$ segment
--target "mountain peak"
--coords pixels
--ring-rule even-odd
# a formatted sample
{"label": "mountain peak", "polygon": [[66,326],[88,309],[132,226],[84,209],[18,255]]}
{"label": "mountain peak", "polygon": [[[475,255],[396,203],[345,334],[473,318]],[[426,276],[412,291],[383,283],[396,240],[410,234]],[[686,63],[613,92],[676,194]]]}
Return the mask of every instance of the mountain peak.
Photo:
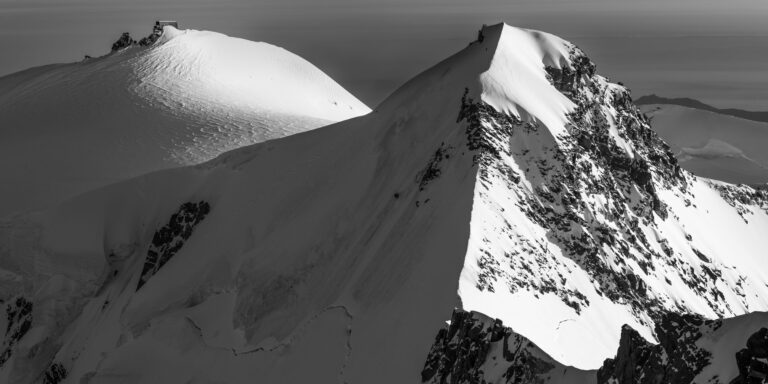
{"label": "mountain peak", "polygon": [[[106,184],[156,170],[203,162],[234,148],[314,128],[368,113],[370,109],[313,64],[282,48],[263,42],[254,42],[213,32],[177,29],[166,25],[155,42],[147,45],[133,44],[127,36],[128,45],[106,55],[74,63],[49,65],[0,77],[0,122],[4,135],[0,145],[0,172],[8,177],[0,187],[0,214],[38,208]],[[34,157],[19,168],[18,159],[37,151],[44,151],[48,157]]]}
{"label": "mountain peak", "polygon": [[[665,144],[655,135],[624,87],[610,83],[578,48],[552,35],[500,25],[483,28],[476,42],[407,82],[370,114],[311,131],[238,149],[203,165],[159,172],[88,193],[49,210],[0,221],[0,238],[10,239],[0,258],[1,280],[13,329],[24,330],[5,341],[10,359],[1,370],[22,378],[44,371],[50,361],[55,372],[67,371],[71,380],[128,377],[144,382],[249,382],[256,376],[266,382],[335,382],[396,383],[444,379],[458,368],[495,381],[512,371],[496,369],[522,346],[518,361],[531,363],[523,376],[547,381],[554,362],[594,370],[617,352],[624,323],[648,341],[666,338],[655,327],[670,313],[689,313],[712,319],[768,308],[764,250],[768,247],[768,194],[696,178],[681,169]],[[184,41],[182,35],[161,46],[167,48]],[[467,346],[469,356],[455,356]]]}
{"label": "mountain peak", "polygon": [[[460,103],[466,89],[469,99],[483,101],[496,110],[524,121],[541,122],[556,134],[563,132],[567,114],[575,106],[569,99],[555,88],[548,78],[547,68],[559,69],[570,66],[573,53],[579,50],[572,44],[556,36],[543,32],[513,27],[503,23],[490,26],[483,26],[478,33],[478,38],[462,50],[413,78],[382,102],[376,110],[397,110],[447,105]],[[414,101],[419,106],[414,108]]]}
{"label": "mountain peak", "polygon": [[488,69],[480,75],[481,91],[480,99],[498,111],[512,115],[524,121],[539,121],[556,133],[562,132],[566,121],[565,116],[573,107],[573,103],[553,86],[547,77],[546,67],[560,69],[571,65],[570,60],[575,46],[553,35],[539,31],[516,28],[505,24],[498,24],[481,29],[481,35],[488,35],[488,44],[494,44],[492,58]]}

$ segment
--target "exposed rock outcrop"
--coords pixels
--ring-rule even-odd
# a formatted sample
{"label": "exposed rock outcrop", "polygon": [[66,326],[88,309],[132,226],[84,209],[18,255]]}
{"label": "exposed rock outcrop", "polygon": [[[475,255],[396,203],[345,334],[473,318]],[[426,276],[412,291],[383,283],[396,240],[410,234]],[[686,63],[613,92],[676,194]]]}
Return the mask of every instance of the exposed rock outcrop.
{"label": "exposed rock outcrop", "polygon": [[53,363],[44,374],[43,380],[43,384],[58,384],[64,381],[67,376],[67,371],[61,363]]}
{"label": "exposed rock outcrop", "polygon": [[128,32],[124,32],[116,42],[112,46],[111,51],[118,51],[136,44],[136,41],[132,38]]}
{"label": "exposed rock outcrop", "polygon": [[137,291],[166,263],[180,250],[191,235],[196,225],[200,223],[210,211],[210,204],[204,201],[194,203],[189,202],[182,204],[178,211],[172,215],[167,224],[156,231],[148,250],[147,255],[137,287]]}
{"label": "exposed rock outcrop", "polygon": [[[660,343],[654,345],[629,326],[622,327],[620,344],[614,358],[607,359],[599,370],[587,371],[565,366],[553,359],[525,337],[504,326],[500,320],[487,317],[480,313],[455,310],[448,325],[439,331],[422,370],[422,383],[524,383],[633,384],[691,384],[701,382],[725,384],[742,384],[763,383],[768,374],[768,328],[762,328],[750,335],[740,328],[746,324],[745,319],[706,320],[694,315],[669,313],[659,320],[655,330]],[[733,380],[723,376],[723,372],[732,368],[719,366],[712,370],[716,353],[730,344],[733,337],[744,337],[745,348],[736,353],[736,364],[740,375]],[[751,314],[744,317],[756,316],[755,320],[764,318],[765,314]],[[722,353],[718,364],[725,363]],[[710,368],[706,375],[702,374],[706,368]]]}
{"label": "exposed rock outcrop", "polygon": [[648,342],[635,330],[627,326],[622,329],[620,345],[615,358],[607,359],[596,375],[598,384],[620,383],[647,384],[668,384],[691,383],[696,376],[709,362],[712,353],[699,347],[696,343],[702,336],[715,330],[721,325],[721,321],[707,321],[697,316],[689,315],[668,314],[657,323],[656,332],[660,344],[655,345]]}
{"label": "exposed rock outcrop", "polygon": [[563,368],[537,348],[534,344],[508,327],[504,327],[500,320],[489,318],[479,313],[454,310],[449,326],[440,330],[437,335],[421,374],[423,383],[450,383],[454,384],[495,382],[510,383],[545,383],[545,374],[557,367]]}
{"label": "exposed rock outcrop", "polygon": [[29,330],[32,324],[32,317],[33,303],[20,295],[7,303],[5,307],[6,309],[7,324],[4,337],[2,340],[2,352],[0,352],[0,368],[13,356],[14,347]]}
{"label": "exposed rock outcrop", "polygon": [[730,384],[749,384],[762,382],[762,379],[768,375],[768,328],[762,328],[749,337],[746,344],[746,347],[737,352],[735,357],[739,372],[739,376],[734,379]]}
{"label": "exposed rock outcrop", "polygon": [[[630,304],[639,322],[653,328],[652,321],[667,312],[690,312],[662,290],[649,289],[649,281],[660,279],[671,286],[673,276],[688,290],[704,300],[718,314],[726,315],[733,310],[722,289],[726,286],[723,270],[727,267],[709,257],[699,257],[693,261],[683,255],[694,253],[694,244],[689,236],[690,247],[681,247],[659,230],[661,221],[678,220],[668,206],[678,201],[662,198],[662,190],[689,202],[694,199],[691,184],[696,180],[681,169],[669,147],[651,128],[649,120],[632,102],[629,90],[596,74],[595,65],[574,45],[567,63],[558,68],[546,66],[549,82],[576,106],[566,115],[565,132],[558,132],[534,119],[498,111],[482,100],[473,100],[465,94],[457,121],[466,122],[467,146],[474,154],[484,195],[489,195],[487,205],[501,205],[505,211],[521,210],[530,222],[546,231],[545,239],[519,235],[514,223],[518,218],[501,214],[497,224],[507,228],[488,228],[485,232],[503,231],[501,238],[512,238],[519,246],[502,250],[482,247],[478,251],[479,289],[494,292],[505,282],[510,292],[533,291],[541,294],[554,293],[578,314],[591,303],[585,291],[574,290],[563,273],[568,264],[558,253],[574,262],[589,275],[597,293],[615,303]],[[761,194],[749,189],[732,200],[743,202],[745,212],[761,201]],[[515,203],[495,202],[491,190],[501,184],[506,185]],[[481,243],[491,244],[496,241],[488,237]],[[559,252],[551,252],[549,244],[556,246]]]}
{"label": "exposed rock outcrop", "polygon": [[153,28],[152,33],[148,36],[141,39],[138,44],[141,46],[147,46],[152,44],[158,40],[162,36],[163,32],[163,27],[160,23],[156,23]]}
{"label": "exposed rock outcrop", "polygon": [[164,25],[157,22],[153,27],[152,32],[147,36],[137,41],[131,37],[129,32],[124,32],[121,36],[112,46],[112,52],[121,50],[128,47],[135,45],[143,46],[147,46],[153,44],[161,37],[163,33],[163,29]]}

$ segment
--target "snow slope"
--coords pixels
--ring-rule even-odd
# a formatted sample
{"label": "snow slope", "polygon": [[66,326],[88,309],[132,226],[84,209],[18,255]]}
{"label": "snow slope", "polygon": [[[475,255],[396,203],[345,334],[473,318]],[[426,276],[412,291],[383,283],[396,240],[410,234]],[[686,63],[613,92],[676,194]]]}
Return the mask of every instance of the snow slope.
{"label": "snow slope", "polygon": [[76,63],[52,65],[30,69],[0,78],[0,171],[4,181],[0,187],[0,215],[51,205],[90,189],[155,170],[203,162],[231,149],[300,132],[368,113],[369,109],[311,63],[279,47],[204,31],[182,30],[167,27],[160,40],[148,47],[133,46],[104,56]]}
{"label": "snow slope", "polygon": [[[303,133],[234,150],[201,165],[153,173],[81,195],[51,209],[7,218],[0,223],[0,294],[11,317],[3,343],[0,381],[28,383],[46,375],[74,383],[131,383],[244,382],[292,383],[315,382],[386,383],[419,382],[440,331],[458,309],[483,313],[483,325],[495,318],[535,345],[535,355],[558,364],[594,369],[616,353],[624,323],[654,342],[657,322],[669,313],[693,313],[711,319],[768,309],[767,260],[768,196],[752,189],[699,179],[680,169],[668,147],[653,133],[625,89],[595,74],[594,65],[574,46],[553,35],[501,25],[482,28],[479,40],[406,83],[370,114]],[[579,369],[552,376],[565,382],[586,376]]]}
{"label": "snow slope", "polygon": [[768,153],[764,150],[768,144],[768,123],[749,120],[694,108],[662,104],[643,105],[642,110],[652,117],[652,127],[671,147],[683,167],[697,175],[733,183],[760,184],[768,184]]}

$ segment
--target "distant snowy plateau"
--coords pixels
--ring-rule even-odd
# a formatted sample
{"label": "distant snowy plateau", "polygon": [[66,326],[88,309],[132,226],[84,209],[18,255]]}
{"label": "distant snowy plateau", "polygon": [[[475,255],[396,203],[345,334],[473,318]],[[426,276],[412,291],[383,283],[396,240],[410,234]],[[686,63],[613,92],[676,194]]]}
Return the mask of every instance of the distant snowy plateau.
{"label": "distant snowy plateau", "polygon": [[[313,66],[278,48],[206,32],[166,30],[161,40],[148,47],[132,47],[81,63],[39,68],[0,78],[0,160],[4,213],[19,200],[37,210],[0,219],[0,295],[6,316],[0,316],[0,383],[751,383],[768,370],[768,272],[768,191],[697,177],[681,168],[671,148],[651,129],[648,119],[633,103],[628,90],[597,74],[595,65],[579,48],[551,34],[499,25],[484,27],[474,43],[404,84],[372,112]],[[60,191],[56,178],[97,175],[99,184],[181,164],[197,164],[151,173],[87,192],[57,204],[55,195],[36,197],[8,188],[7,179]],[[87,190],[85,181],[67,195]]]}
{"label": "distant snowy plateau", "polygon": [[768,120],[762,121],[702,109],[670,104],[645,104],[640,107],[652,120],[652,127],[669,145],[684,168],[698,175],[728,182],[749,184],[759,186],[768,186],[768,152],[765,147],[768,143]]}

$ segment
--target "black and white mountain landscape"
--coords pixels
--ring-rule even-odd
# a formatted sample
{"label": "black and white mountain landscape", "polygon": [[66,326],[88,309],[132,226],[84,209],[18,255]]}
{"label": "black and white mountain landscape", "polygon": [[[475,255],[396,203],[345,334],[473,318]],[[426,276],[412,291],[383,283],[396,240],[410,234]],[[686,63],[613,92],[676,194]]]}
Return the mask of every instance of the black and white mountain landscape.
{"label": "black and white mountain landscape", "polygon": [[768,112],[757,112],[732,109],[719,109],[692,99],[668,99],[652,95],[639,98],[636,102],[652,121],[653,128],[671,147],[682,167],[700,176],[735,183],[742,183],[760,187],[768,184],[768,153],[765,146],[768,141]]}
{"label": "black and white mountain landscape", "polygon": [[[0,201],[0,303],[0,383],[763,383],[768,359],[768,191],[747,184],[759,184],[768,161],[757,144],[766,130],[760,123],[667,104],[638,107],[627,88],[600,75],[595,63],[576,45],[552,34],[501,24],[483,27],[465,48],[407,81],[371,111],[314,65],[283,49],[208,32],[163,27],[144,45],[124,39],[110,54],[76,63],[35,68],[0,78]],[[43,148],[44,156],[29,156],[34,148]]]}
{"label": "black and white mountain landscape", "polygon": [[[0,78],[0,122],[3,136],[0,142],[0,172],[4,176],[0,188],[0,216],[45,207],[90,190],[156,170],[200,163],[235,148],[304,131],[367,113],[369,109],[311,63],[281,48],[265,43],[258,43],[205,31],[174,29],[165,30],[150,46],[128,45],[101,57],[87,58],[80,62],[36,67]],[[38,151],[41,156],[28,156]]]}

